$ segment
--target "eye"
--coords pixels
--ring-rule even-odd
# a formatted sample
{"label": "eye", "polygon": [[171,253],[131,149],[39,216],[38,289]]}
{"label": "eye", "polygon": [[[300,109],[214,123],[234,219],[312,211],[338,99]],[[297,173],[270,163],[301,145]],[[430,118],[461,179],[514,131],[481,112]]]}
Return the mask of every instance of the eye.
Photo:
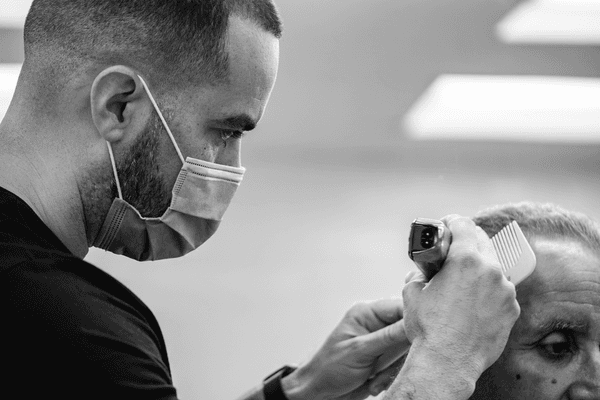
{"label": "eye", "polygon": [[244,135],[244,131],[226,130],[220,130],[221,136],[222,141],[226,141],[230,139],[239,139]]}
{"label": "eye", "polygon": [[565,358],[572,354],[575,350],[574,340],[566,334],[562,332],[554,332],[540,341],[538,345],[540,350],[544,356],[552,360],[560,360]]}

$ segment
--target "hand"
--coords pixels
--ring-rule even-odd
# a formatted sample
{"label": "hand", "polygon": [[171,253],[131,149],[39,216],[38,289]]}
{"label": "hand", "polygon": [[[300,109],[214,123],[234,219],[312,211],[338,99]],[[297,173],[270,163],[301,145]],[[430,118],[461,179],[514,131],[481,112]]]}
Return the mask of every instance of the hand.
{"label": "hand", "polygon": [[[282,388],[290,400],[316,400],[325,399],[348,400],[363,399],[371,395],[376,395],[387,388],[398,372],[403,359],[399,359],[409,346],[401,319],[403,315],[401,299],[387,299],[373,302],[356,304],[347,313],[312,359],[299,367],[296,371],[282,379]],[[374,370],[381,356],[394,362],[382,371]]]}
{"label": "hand", "polygon": [[422,348],[446,361],[450,369],[467,374],[476,380],[482,372],[495,362],[504,349],[510,332],[520,313],[514,285],[506,279],[502,272],[493,247],[487,235],[468,218],[453,215],[442,219],[452,233],[452,242],[444,266],[428,283],[421,273],[412,273],[408,278],[409,282],[403,290],[404,302],[406,309],[404,321],[407,335],[413,347]]}

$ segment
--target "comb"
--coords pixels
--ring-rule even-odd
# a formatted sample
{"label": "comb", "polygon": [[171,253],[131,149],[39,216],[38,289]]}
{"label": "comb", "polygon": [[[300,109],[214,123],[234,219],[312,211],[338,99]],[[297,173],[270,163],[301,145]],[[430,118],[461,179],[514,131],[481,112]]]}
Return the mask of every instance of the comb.
{"label": "comb", "polygon": [[536,260],[535,255],[517,222],[513,221],[496,234],[491,240],[504,273],[508,280],[512,282],[516,285],[521,282],[530,275],[534,271],[536,264]]}

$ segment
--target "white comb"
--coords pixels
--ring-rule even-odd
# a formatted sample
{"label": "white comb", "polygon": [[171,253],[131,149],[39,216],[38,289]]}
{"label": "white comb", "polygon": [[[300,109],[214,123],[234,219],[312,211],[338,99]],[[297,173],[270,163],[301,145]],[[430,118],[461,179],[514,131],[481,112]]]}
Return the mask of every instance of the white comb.
{"label": "white comb", "polygon": [[491,240],[502,268],[502,271],[509,281],[516,285],[525,279],[534,271],[536,264],[536,257],[519,226],[516,221],[514,221],[506,226],[494,236]]}

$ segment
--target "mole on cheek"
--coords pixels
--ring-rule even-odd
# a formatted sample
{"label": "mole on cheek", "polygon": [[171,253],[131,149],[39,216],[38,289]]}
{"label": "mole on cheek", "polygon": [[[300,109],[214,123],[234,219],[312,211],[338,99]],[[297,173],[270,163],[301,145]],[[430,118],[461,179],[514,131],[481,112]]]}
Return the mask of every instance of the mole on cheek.
{"label": "mole on cheek", "polygon": [[552,381],[552,384],[556,384],[557,383],[557,379],[552,379],[551,383]]}
{"label": "mole on cheek", "polygon": [[519,374],[517,374],[516,377],[517,380],[520,380],[521,379],[521,375]]}

